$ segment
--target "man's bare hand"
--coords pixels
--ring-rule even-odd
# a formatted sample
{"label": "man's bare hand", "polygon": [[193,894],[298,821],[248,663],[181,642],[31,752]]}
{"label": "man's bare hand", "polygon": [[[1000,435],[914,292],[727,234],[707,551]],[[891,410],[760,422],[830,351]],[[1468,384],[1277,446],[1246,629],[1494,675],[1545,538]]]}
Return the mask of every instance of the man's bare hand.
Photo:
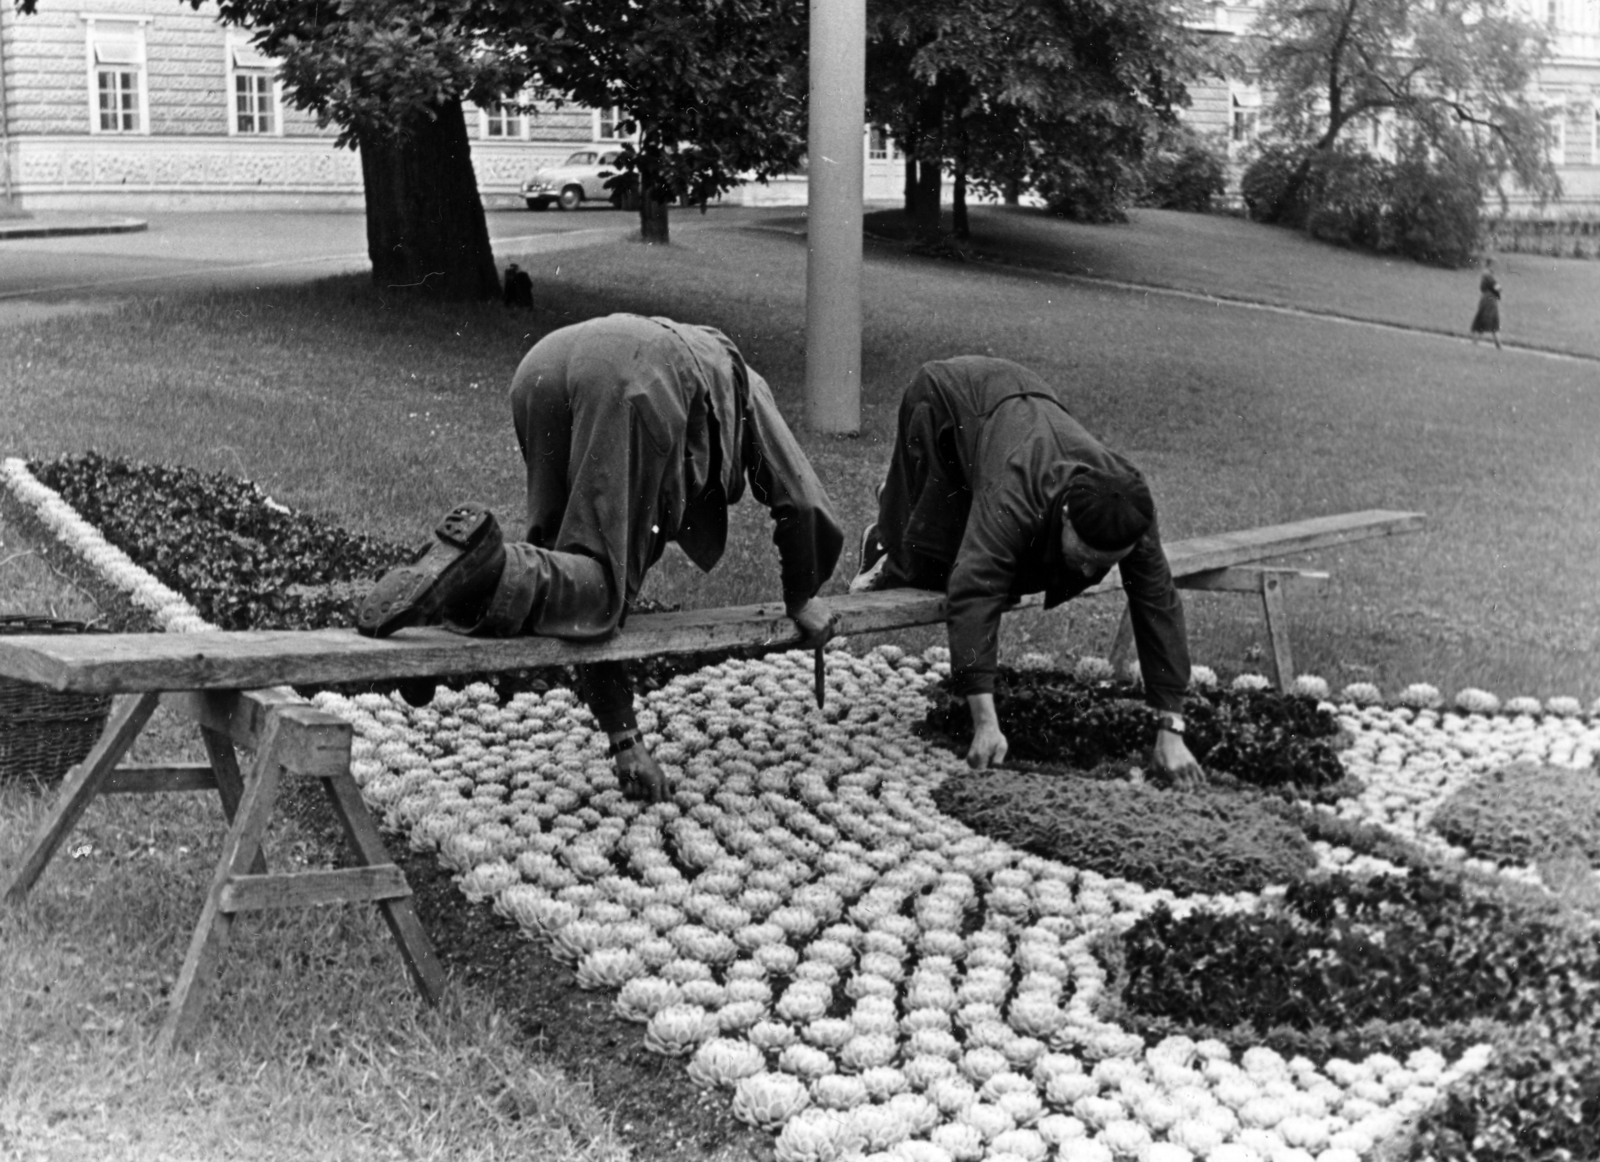
{"label": "man's bare hand", "polygon": [[795,643],[796,648],[815,649],[825,645],[835,634],[838,618],[826,603],[817,598],[812,598],[790,616],[802,633],[801,640]]}
{"label": "man's bare hand", "polygon": [[975,730],[973,739],[966,756],[969,767],[975,770],[983,770],[1003,763],[1008,751],[1008,741],[997,725]]}
{"label": "man's bare hand", "polygon": [[1205,774],[1199,763],[1188,749],[1181,734],[1161,729],[1157,734],[1153,754],[1153,764],[1174,786],[1190,788],[1205,784]]}
{"label": "man's bare hand", "polygon": [[668,801],[671,797],[673,788],[666,774],[642,741],[616,756],[616,768],[626,798],[640,802],[659,803]]}
{"label": "man's bare hand", "polygon": [[1008,742],[999,726],[993,696],[989,693],[968,694],[968,703],[974,727],[974,735],[966,757],[970,768],[977,770],[983,770],[1004,762],[1008,749]]}

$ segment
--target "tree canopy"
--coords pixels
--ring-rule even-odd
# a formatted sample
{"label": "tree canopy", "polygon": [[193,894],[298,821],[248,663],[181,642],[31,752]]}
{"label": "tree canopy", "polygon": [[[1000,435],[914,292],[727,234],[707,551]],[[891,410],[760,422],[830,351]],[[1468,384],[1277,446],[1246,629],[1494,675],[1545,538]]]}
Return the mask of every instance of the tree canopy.
{"label": "tree canopy", "polygon": [[1032,184],[1060,207],[1089,218],[1112,215],[1124,191],[1128,170],[1142,155],[1154,128],[1187,103],[1186,83],[1198,62],[1177,8],[1163,0],[873,0],[869,9],[869,112],[890,127],[914,161],[936,167],[945,162],[962,178],[999,191]]}
{"label": "tree canopy", "polygon": [[797,168],[803,158],[806,140],[807,16],[804,0],[564,0],[502,0],[493,36],[515,53],[548,94],[595,108],[617,107],[624,113],[623,131],[639,133],[637,145],[625,163],[637,180],[645,238],[667,240],[666,202],[675,199],[704,203],[749,178],[765,178]]}
{"label": "tree canopy", "polygon": [[1274,132],[1326,152],[1350,137],[1351,131],[1376,119],[1391,118],[1402,149],[1438,157],[1456,166],[1481,171],[1493,185],[1508,175],[1538,197],[1559,192],[1550,158],[1545,112],[1536,95],[1536,75],[1548,52],[1542,30],[1514,16],[1501,0],[1266,0],[1257,18],[1255,64],[1262,86],[1273,95],[1268,117]]}

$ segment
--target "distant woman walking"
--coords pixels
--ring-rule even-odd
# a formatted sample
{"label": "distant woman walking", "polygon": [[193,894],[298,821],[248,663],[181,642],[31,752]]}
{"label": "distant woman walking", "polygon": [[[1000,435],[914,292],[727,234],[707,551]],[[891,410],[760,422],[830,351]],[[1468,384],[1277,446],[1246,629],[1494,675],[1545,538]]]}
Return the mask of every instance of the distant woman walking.
{"label": "distant woman walking", "polygon": [[1499,305],[1501,297],[1501,288],[1494,271],[1494,260],[1486,257],[1480,283],[1480,297],[1476,313],[1472,321],[1471,330],[1475,346],[1485,332],[1491,336],[1497,350],[1502,349],[1498,335],[1500,327]]}

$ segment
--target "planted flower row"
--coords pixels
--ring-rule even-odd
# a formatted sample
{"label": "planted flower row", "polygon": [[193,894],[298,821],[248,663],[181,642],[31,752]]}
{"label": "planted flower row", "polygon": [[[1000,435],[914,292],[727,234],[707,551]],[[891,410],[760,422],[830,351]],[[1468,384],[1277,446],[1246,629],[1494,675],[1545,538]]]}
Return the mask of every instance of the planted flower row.
{"label": "planted flower row", "polygon": [[[1556,936],[1540,953],[1559,962],[1543,975],[1501,966],[1526,1027],[1561,1022],[1561,1055],[1541,1068],[1502,1010],[1444,1012],[1417,1001],[1404,1013],[1352,1014],[1386,1050],[1351,1057],[1309,1017],[1295,1039],[1225,1008],[1201,987],[1219,964],[1288,919],[1332,933],[1331,943],[1306,942],[1296,971],[1323,964],[1323,979],[1359,992],[1363,965],[1342,952],[1388,940],[1395,892],[1411,904],[1405,922],[1437,927],[1463,909],[1489,935],[1509,926],[1447,862],[1452,850],[1428,828],[1438,804],[1516,757],[1576,767],[1599,746],[1592,722],[1554,707],[1508,717],[1330,702],[1321,709],[1355,740],[1340,758],[1361,789],[1317,813],[1316,863],[1346,876],[1311,878],[1292,900],[1278,890],[1178,894],[1031,853],[946,815],[935,797],[965,773],[956,756],[914,730],[947,668],[940,650],[915,658],[886,647],[861,657],[835,652],[826,712],[811,705],[809,658],[794,655],[726,665],[676,679],[646,697],[643,724],[679,788],[672,803],[646,808],[623,799],[589,715],[565,689],[501,700],[488,685],[440,691],[426,708],[380,694],[317,697],[357,724],[357,780],[386,821],[453,867],[468,898],[490,903],[571,964],[584,987],[615,990],[618,1015],[642,1022],[648,1047],[684,1058],[697,1081],[728,1087],[739,1116],[775,1130],[783,1160],[878,1155],[906,1159],[1342,1160],[1361,1157],[1410,1128],[1417,1157],[1582,1157],[1594,1131],[1583,1088],[1593,1081],[1595,1013],[1579,991],[1585,944]],[[1410,867],[1459,892],[1374,887],[1362,872]],[[1378,895],[1355,929],[1340,917]],[[1401,831],[1389,849],[1357,839]],[[1470,954],[1505,957],[1487,936]]]}

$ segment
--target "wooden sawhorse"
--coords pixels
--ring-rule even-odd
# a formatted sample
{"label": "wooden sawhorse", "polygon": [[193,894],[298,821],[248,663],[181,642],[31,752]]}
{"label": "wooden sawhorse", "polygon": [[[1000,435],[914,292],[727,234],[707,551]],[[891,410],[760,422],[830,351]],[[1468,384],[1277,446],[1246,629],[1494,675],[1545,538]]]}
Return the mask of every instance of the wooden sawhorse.
{"label": "wooden sawhorse", "polygon": [[[1270,647],[1269,666],[1271,680],[1279,691],[1286,691],[1296,678],[1289,637],[1288,615],[1284,595],[1289,583],[1319,585],[1328,582],[1329,574],[1286,567],[1234,566],[1174,577],[1176,587],[1189,590],[1238,593],[1257,596],[1261,602]],[[1116,632],[1109,661],[1119,675],[1126,675],[1132,668],[1134,641],[1130,613],[1125,607]]]}
{"label": "wooden sawhorse", "polygon": [[[97,794],[217,790],[230,826],[157,1042],[165,1050],[182,1044],[196,1028],[227,944],[234,916],[245,911],[364,901],[377,903],[417,989],[431,1003],[443,996],[444,974],[414,909],[403,873],[390,859],[349,769],[352,727],[338,717],[318,710],[287,689],[166,694],[147,692],[119,695],[105,730],[92,752],[66,775],[53,806],[25,850],[3,893],[7,904],[19,905]],[[261,844],[284,777],[318,778],[361,863],[348,869],[269,874]],[[162,766],[118,764],[161,702],[197,721],[210,762]],[[241,771],[235,746],[253,749],[256,757],[247,778]]]}

